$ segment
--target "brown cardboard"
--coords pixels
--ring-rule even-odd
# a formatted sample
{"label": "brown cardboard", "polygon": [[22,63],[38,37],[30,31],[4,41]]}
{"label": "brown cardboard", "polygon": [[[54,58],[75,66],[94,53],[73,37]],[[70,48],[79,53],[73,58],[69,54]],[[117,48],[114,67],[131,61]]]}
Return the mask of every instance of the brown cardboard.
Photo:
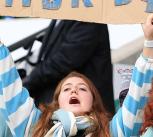
{"label": "brown cardboard", "polygon": [[61,6],[59,10],[50,10],[42,9],[42,5],[41,7],[42,1],[40,0],[33,0],[35,1],[34,5],[35,5],[33,13],[33,16],[36,17],[50,18],[59,19],[70,19],[86,21],[93,22],[100,22],[101,18],[101,10],[102,1],[100,0],[92,0],[94,7],[90,7],[88,8],[84,6],[82,0],[80,0],[80,3],[79,8],[72,8],[71,5],[71,0],[63,0]]}
{"label": "brown cardboard", "polygon": [[27,8],[23,7],[22,6],[22,0],[13,0],[13,6],[11,7],[5,7],[5,0],[0,0],[0,15],[7,16],[7,15],[11,16],[15,16],[22,17],[31,16],[32,11],[31,13],[31,11],[32,7]]}
{"label": "brown cardboard", "polygon": [[27,17],[27,16],[32,17],[50,18],[53,19],[71,19],[84,21],[102,23],[109,23],[113,24],[120,23],[118,24],[127,23],[143,23],[147,17],[148,13],[145,12],[146,7],[147,3],[140,0],[132,0],[132,2],[126,5],[120,6],[115,6],[114,4],[114,0],[91,0],[93,4],[93,7],[88,7],[88,8],[83,5],[83,0],[79,0],[79,8],[72,8],[71,5],[71,0],[62,0],[62,2],[61,7],[57,10],[47,10],[42,8],[42,0],[31,0],[32,2],[30,7],[22,7],[22,0],[13,0],[13,6],[11,7],[5,7],[5,0],[0,0],[0,15],[8,16]]}
{"label": "brown cardboard", "polygon": [[147,3],[143,1],[139,0],[132,0],[132,2],[128,3],[130,4],[119,6],[115,6],[114,4],[114,0],[104,0],[103,3],[103,9],[104,13],[102,18],[102,22],[115,23],[143,23],[145,21],[148,14],[148,13],[145,12]]}

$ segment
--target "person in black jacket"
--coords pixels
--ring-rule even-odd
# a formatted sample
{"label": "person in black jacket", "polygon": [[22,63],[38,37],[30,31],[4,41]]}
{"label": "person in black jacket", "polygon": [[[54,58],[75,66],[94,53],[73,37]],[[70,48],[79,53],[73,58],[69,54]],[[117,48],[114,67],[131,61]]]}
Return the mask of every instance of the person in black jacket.
{"label": "person in black jacket", "polygon": [[110,47],[108,29],[106,24],[89,23],[85,22],[66,20],[61,20],[58,24],[54,19],[48,28],[46,33],[42,41],[42,48],[39,55],[38,59],[38,63],[29,76],[26,77],[23,81],[24,86],[29,90],[31,96],[35,98],[37,104],[42,103],[50,103],[55,88],[60,80],[72,71],[77,71],[87,76],[95,84],[99,91],[105,106],[108,111],[114,113],[113,85],[112,84],[112,69],[110,51]]}

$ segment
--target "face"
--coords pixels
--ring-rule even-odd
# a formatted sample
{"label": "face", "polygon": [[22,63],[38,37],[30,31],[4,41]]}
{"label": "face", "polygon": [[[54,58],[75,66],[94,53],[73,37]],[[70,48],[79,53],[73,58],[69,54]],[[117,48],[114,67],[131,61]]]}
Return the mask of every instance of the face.
{"label": "face", "polygon": [[73,112],[76,115],[81,115],[87,113],[85,112],[90,112],[90,111],[92,107],[93,101],[93,97],[91,91],[90,91],[88,86],[86,82],[84,82],[84,80],[78,77],[72,77],[70,78],[69,78],[62,84],[61,91],[59,95],[58,101],[59,103],[59,108],[65,109],[65,110]]}

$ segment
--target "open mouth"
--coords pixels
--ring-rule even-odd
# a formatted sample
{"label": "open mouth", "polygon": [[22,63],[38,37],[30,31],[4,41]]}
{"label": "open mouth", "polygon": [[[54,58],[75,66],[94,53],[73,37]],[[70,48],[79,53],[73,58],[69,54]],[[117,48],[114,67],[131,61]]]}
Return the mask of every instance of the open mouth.
{"label": "open mouth", "polygon": [[73,97],[71,99],[70,97],[69,104],[80,104],[80,102],[77,98]]}

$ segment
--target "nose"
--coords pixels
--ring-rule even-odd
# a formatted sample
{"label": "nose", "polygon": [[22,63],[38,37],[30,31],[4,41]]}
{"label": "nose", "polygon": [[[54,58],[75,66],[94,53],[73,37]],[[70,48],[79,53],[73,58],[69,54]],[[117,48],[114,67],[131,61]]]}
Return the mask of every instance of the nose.
{"label": "nose", "polygon": [[73,93],[78,94],[77,89],[78,88],[73,88],[71,92],[71,95]]}

